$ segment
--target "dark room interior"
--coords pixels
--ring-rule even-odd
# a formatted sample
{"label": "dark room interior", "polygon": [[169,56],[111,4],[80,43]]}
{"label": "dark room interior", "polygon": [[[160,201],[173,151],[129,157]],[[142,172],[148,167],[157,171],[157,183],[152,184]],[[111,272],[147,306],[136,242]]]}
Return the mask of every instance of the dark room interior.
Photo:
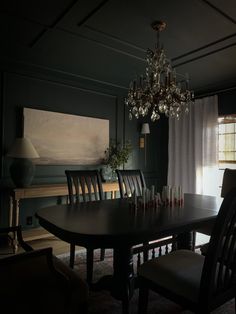
{"label": "dark room interior", "polygon": [[[188,75],[190,88],[194,93],[195,99],[218,95],[218,116],[236,114],[236,0],[85,0],[0,0],[1,29],[0,72],[0,119],[1,135],[0,139],[1,155],[0,179],[1,191],[0,226],[9,226],[9,195],[14,187],[9,168],[13,160],[7,155],[16,138],[23,137],[24,127],[23,111],[28,108],[91,118],[106,119],[109,123],[109,139],[122,144],[127,141],[131,143],[132,150],[127,163],[123,164],[123,169],[141,169],[143,173],[148,187],[154,186],[159,193],[167,183],[168,161],[168,127],[169,119],[164,115],[157,121],[151,121],[150,115],[130,120],[128,108],[125,102],[131,81],[146,71],[146,50],[155,48],[156,34],[151,25],[154,21],[165,21],[166,27],[160,35],[160,42],[177,73]],[[101,170],[103,162],[94,164],[36,164],[32,185],[57,184],[66,183],[65,170],[69,168],[74,170],[95,169]],[[28,198],[20,201],[19,223],[25,231],[39,228],[39,223],[35,215],[38,209],[47,206],[66,202],[65,195],[55,196]],[[140,143],[142,123],[149,123],[150,133],[145,136],[145,151]]]}

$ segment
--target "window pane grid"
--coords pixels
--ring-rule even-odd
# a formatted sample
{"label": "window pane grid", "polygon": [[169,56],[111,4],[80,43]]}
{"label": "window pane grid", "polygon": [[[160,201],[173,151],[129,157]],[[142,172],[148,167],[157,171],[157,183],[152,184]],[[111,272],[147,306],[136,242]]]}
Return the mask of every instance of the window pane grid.
{"label": "window pane grid", "polygon": [[218,120],[219,139],[219,162],[236,162],[236,121],[234,117],[228,117],[222,118],[222,117]]}

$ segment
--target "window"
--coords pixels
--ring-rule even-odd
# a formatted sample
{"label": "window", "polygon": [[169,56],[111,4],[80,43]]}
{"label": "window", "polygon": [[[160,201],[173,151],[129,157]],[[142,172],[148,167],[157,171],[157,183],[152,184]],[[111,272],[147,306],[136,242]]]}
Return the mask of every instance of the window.
{"label": "window", "polygon": [[218,118],[218,124],[219,130],[218,128],[219,140],[219,174],[218,178],[219,182],[219,193],[220,195],[223,176],[223,175],[225,168],[227,168],[236,169],[236,115],[231,115],[227,116],[222,116]]}
{"label": "window", "polygon": [[221,117],[218,119],[219,127],[219,162],[222,163],[236,163],[236,116],[223,116],[225,117]]}

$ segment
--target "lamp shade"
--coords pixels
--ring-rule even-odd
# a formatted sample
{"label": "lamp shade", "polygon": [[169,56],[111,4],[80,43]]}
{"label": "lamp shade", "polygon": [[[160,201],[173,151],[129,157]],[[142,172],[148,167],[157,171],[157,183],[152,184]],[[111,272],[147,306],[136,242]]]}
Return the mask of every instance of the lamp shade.
{"label": "lamp shade", "polygon": [[150,130],[149,125],[148,123],[143,123],[142,125],[141,134],[150,134]]}
{"label": "lamp shade", "polygon": [[24,158],[28,159],[39,158],[39,156],[33,145],[29,139],[25,138],[16,138],[16,139],[12,147],[8,153],[7,156],[15,158]]}
{"label": "lamp shade", "polygon": [[23,188],[30,186],[34,176],[35,170],[35,166],[31,159],[40,158],[37,152],[29,139],[25,138],[17,138],[14,143],[14,144],[6,156],[14,158],[10,168],[11,178],[16,187]]}

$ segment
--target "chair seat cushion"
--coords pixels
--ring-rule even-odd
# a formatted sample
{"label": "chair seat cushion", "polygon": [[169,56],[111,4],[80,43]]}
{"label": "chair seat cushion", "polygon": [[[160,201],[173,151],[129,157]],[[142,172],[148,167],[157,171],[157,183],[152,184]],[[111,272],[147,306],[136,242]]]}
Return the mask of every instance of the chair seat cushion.
{"label": "chair seat cushion", "polygon": [[185,297],[191,301],[196,302],[198,298],[201,276],[203,266],[204,262],[204,256],[201,255],[188,250],[178,250],[166,255],[150,260],[139,267],[138,271],[138,275],[153,282],[161,288],[164,288],[178,295]]}

